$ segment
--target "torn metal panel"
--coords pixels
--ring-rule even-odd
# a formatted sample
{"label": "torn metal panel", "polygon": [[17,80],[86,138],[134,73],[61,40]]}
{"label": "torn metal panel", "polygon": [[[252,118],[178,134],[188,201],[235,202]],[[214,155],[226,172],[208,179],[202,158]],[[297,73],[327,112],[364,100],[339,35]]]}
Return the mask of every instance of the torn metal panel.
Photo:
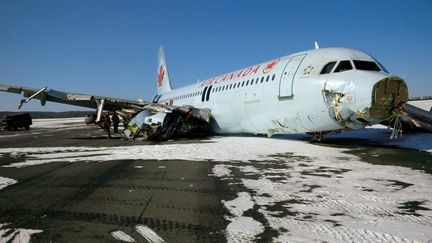
{"label": "torn metal panel", "polygon": [[204,121],[205,122],[210,123],[211,119],[211,112],[209,108],[200,109],[190,106],[184,106],[176,108],[179,111],[183,112],[187,114],[193,118]]}
{"label": "torn metal panel", "polygon": [[415,131],[432,132],[432,110],[428,112],[428,111],[419,108],[406,103],[402,105],[401,110],[399,117],[398,117],[404,130]]}
{"label": "torn metal panel", "polygon": [[344,127],[352,128],[353,129],[363,127],[366,123],[356,119],[358,118],[362,118],[367,111],[353,111],[350,106],[355,103],[355,93],[349,92],[355,89],[355,84],[351,82],[347,84],[343,82],[338,82],[326,81],[323,88],[322,92],[324,100],[329,109],[329,113],[330,117]]}
{"label": "torn metal panel", "polygon": [[146,124],[151,126],[155,125],[159,125],[163,124],[164,121],[167,114],[168,113],[159,112],[155,114],[150,116],[145,117],[144,122]]}
{"label": "torn metal panel", "polygon": [[378,123],[387,120],[394,119],[394,112],[398,110],[400,106],[408,100],[408,91],[405,82],[399,78],[389,76],[377,82],[373,87],[371,103],[363,108],[359,109],[357,105],[356,93],[363,92],[362,87],[356,87],[355,83],[353,82],[326,81],[322,90],[323,98],[329,109],[329,115],[338,123],[345,128],[356,129],[361,128],[367,125]]}
{"label": "torn metal panel", "polygon": [[[142,135],[144,140],[165,140],[173,137],[182,136],[191,136],[205,134],[209,134],[211,130],[211,114],[209,109],[199,109],[189,106],[184,106],[182,107],[171,107],[169,112],[155,111],[158,109],[147,109],[135,114],[128,113],[121,110],[115,112],[119,114],[127,121],[124,115],[128,116],[132,115],[133,116],[125,125],[124,133],[130,140]],[[169,109],[163,106],[161,110]],[[153,108],[157,106],[156,104]]]}
{"label": "torn metal panel", "polygon": [[141,129],[143,129],[145,122],[146,117],[148,117],[152,114],[150,110],[145,110],[136,114],[129,122],[125,120],[124,134],[125,134],[127,138],[133,139],[133,138],[137,137]]}

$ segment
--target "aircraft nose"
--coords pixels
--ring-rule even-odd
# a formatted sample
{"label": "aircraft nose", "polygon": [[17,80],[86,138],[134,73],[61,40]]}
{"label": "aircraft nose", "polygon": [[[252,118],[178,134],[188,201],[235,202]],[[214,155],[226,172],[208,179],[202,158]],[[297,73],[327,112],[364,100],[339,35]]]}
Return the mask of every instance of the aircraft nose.
{"label": "aircraft nose", "polygon": [[324,86],[323,93],[324,99],[329,109],[330,117],[342,126],[354,129],[363,127],[367,125],[380,123],[391,118],[393,111],[408,100],[408,89],[403,79],[392,76],[385,76],[381,74],[378,77],[370,75],[361,79],[363,81],[355,82],[327,82]]}
{"label": "aircraft nose", "polygon": [[401,104],[408,102],[408,89],[403,79],[394,76],[390,76],[380,80],[373,86],[372,93],[371,102],[371,106],[369,110],[369,114],[371,118],[380,121],[386,120],[391,116],[393,111],[401,106]]}

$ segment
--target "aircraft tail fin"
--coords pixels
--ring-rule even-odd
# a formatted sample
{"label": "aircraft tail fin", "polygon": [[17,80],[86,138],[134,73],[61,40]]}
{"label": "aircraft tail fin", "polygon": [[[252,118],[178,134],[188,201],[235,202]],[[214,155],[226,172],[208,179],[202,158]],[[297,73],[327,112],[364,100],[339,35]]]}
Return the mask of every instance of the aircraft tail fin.
{"label": "aircraft tail fin", "polygon": [[158,59],[157,84],[157,95],[161,95],[172,90],[171,84],[168,71],[166,60],[163,47],[161,46],[159,49]]}

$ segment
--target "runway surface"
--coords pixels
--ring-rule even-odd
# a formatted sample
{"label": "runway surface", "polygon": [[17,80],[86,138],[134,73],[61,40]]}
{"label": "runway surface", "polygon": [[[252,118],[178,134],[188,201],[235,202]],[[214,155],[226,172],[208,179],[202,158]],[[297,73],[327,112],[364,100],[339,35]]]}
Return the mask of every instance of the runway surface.
{"label": "runway surface", "polygon": [[390,131],[382,126],[329,136],[323,143],[311,143],[309,137],[301,135],[281,136],[269,139],[265,137],[247,136],[212,137],[199,139],[179,140],[157,143],[121,140],[119,136],[110,140],[94,126],[84,126],[83,118],[65,119],[36,120],[31,131],[0,132],[0,241],[19,240],[37,242],[214,242],[288,242],[308,242],[312,241],[345,242],[349,241],[364,242],[426,242],[432,239],[432,139],[430,134],[406,134],[398,140],[389,141]]}

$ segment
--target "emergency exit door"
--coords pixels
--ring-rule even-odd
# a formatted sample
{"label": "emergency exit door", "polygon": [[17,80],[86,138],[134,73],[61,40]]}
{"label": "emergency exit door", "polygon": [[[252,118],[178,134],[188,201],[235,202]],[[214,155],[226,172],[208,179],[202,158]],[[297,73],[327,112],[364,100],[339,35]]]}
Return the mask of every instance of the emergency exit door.
{"label": "emergency exit door", "polygon": [[298,71],[298,69],[303,60],[306,55],[307,54],[301,54],[303,55],[298,55],[291,58],[285,67],[285,68],[282,74],[279,87],[279,97],[280,99],[284,99],[293,98],[293,82],[296,75]]}

